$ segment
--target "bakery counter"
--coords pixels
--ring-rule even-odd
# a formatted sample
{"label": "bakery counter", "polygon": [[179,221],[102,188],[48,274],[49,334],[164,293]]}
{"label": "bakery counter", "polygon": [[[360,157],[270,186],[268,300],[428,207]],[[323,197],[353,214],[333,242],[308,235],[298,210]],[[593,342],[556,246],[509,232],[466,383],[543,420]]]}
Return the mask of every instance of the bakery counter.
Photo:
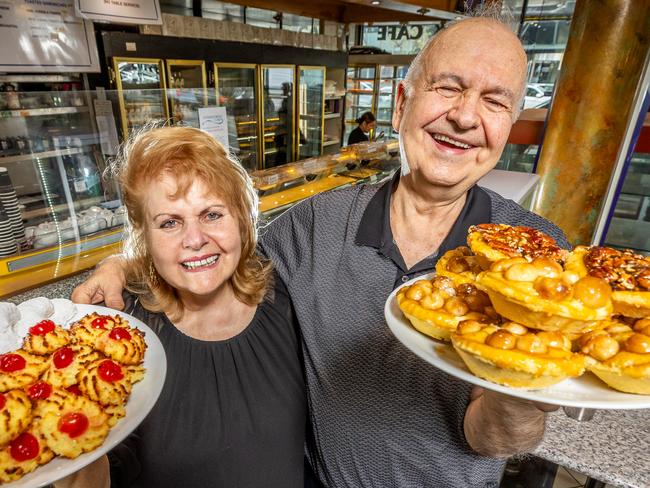
{"label": "bakery counter", "polygon": [[646,488],[650,487],[650,417],[650,410],[597,410],[591,420],[580,421],[569,418],[561,409],[549,415],[544,440],[533,453],[537,456],[613,486],[631,488]]}

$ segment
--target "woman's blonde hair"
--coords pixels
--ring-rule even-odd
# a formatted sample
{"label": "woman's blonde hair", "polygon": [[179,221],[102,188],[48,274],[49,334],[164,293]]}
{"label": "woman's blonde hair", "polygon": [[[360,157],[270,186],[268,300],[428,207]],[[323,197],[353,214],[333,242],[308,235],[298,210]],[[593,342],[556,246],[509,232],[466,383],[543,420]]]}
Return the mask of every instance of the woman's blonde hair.
{"label": "woman's blonde hair", "polygon": [[272,265],[257,254],[257,226],[258,198],[251,179],[241,165],[229,156],[222,145],[210,135],[198,129],[186,127],[163,127],[144,130],[128,140],[122,147],[119,156],[111,163],[110,170],[115,176],[121,188],[123,201],[127,210],[126,237],[123,248],[131,264],[127,272],[127,289],[138,296],[144,307],[155,312],[164,311],[174,320],[182,317],[184,309],[175,289],[163,280],[154,267],[145,238],[145,215],[144,206],[149,183],[164,174],[170,175],[176,180],[177,189],[172,198],[185,197],[194,181],[199,181],[225,202],[238,223],[241,235],[242,247],[240,260],[230,281],[236,297],[245,304],[253,305],[261,303],[270,281]]}

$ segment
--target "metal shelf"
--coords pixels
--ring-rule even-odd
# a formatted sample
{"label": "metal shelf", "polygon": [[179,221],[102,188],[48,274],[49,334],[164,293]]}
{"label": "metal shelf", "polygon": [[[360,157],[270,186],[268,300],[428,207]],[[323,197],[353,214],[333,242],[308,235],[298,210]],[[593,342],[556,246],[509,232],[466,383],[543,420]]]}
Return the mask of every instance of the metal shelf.
{"label": "metal shelf", "polygon": [[41,159],[50,158],[58,156],[62,156],[78,154],[83,152],[83,149],[73,148],[69,148],[65,149],[55,150],[45,152],[24,154],[13,156],[4,157],[0,157],[0,164],[12,163],[26,160]]}
{"label": "metal shelf", "polygon": [[60,115],[66,114],[81,113],[88,112],[89,108],[86,106],[81,107],[54,107],[31,109],[26,109],[8,110],[0,111],[0,118],[22,117],[35,116]]}
{"label": "metal shelf", "polygon": [[324,114],[324,119],[331,119],[340,118],[341,116],[341,114],[339,113],[332,113],[328,114]]}
{"label": "metal shelf", "polygon": [[340,144],[341,141],[337,139],[336,140],[324,141],[322,145],[324,147],[336,144]]}

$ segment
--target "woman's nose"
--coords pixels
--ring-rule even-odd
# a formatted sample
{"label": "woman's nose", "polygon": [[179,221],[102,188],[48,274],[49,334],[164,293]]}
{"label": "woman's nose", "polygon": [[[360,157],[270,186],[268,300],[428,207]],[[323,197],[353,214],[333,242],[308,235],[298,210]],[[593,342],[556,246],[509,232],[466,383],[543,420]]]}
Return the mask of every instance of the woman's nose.
{"label": "woman's nose", "polygon": [[203,247],[207,242],[207,237],[202,228],[200,222],[190,222],[185,223],[184,229],[183,242],[183,247],[193,249],[199,249]]}

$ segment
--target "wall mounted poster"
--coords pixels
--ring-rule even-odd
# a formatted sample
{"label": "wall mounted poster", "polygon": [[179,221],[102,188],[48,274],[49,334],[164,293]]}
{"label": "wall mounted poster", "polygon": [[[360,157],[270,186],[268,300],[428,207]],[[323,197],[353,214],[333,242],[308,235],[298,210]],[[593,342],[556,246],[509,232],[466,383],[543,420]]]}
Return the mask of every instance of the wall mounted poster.
{"label": "wall mounted poster", "polygon": [[80,18],[75,15],[73,0],[0,0],[0,72],[36,72],[40,73],[55,72],[99,72],[100,70],[92,22]]}
{"label": "wall mounted poster", "polygon": [[89,19],[105,21],[117,23],[142,24],[162,24],[162,18],[159,4],[159,0],[75,0],[75,8],[78,16]]}

